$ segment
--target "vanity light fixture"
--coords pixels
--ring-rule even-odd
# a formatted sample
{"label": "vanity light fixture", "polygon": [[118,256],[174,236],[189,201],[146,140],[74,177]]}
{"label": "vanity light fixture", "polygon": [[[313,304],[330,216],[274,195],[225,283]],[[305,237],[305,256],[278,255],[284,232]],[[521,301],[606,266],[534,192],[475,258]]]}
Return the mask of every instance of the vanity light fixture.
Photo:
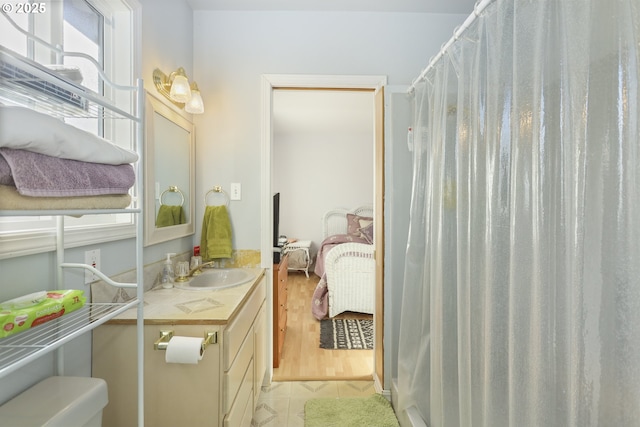
{"label": "vanity light fixture", "polygon": [[186,112],[194,114],[202,114],[204,111],[203,101],[196,83],[190,84],[188,80],[184,69],[181,67],[167,76],[160,70],[156,68],[153,73],[153,81],[159,93],[160,93],[180,108],[184,108]]}

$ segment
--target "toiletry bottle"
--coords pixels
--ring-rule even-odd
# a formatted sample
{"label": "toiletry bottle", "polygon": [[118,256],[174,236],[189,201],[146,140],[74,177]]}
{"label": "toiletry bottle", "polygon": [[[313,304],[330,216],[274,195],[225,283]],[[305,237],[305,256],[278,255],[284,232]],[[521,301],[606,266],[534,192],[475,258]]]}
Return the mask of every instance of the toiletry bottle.
{"label": "toiletry bottle", "polygon": [[175,256],[175,253],[166,253],[166,259],[163,264],[163,267],[161,275],[161,284],[163,288],[168,289],[172,288],[174,281],[174,273],[173,264],[170,257]]}

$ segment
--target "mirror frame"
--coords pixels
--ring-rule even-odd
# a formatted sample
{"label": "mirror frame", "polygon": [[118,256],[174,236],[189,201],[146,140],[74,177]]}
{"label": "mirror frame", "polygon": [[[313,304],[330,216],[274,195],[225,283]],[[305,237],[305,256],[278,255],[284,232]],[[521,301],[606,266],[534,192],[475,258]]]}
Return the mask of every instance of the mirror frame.
{"label": "mirror frame", "polygon": [[[195,234],[194,220],[195,210],[195,128],[193,124],[177,112],[147,91],[146,96],[144,163],[144,246],[151,245]],[[156,216],[155,193],[156,172],[154,167],[155,159],[155,147],[154,122],[155,114],[159,114],[189,133],[190,137],[189,170],[189,191],[185,192],[188,197],[188,204],[185,208],[189,221],[185,224],[159,228],[155,227]]]}

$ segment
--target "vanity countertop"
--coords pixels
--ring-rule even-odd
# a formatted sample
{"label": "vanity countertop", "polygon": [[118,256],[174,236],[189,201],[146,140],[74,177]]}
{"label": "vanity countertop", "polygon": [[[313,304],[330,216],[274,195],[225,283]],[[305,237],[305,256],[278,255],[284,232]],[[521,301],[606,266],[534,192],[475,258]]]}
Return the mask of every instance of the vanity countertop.
{"label": "vanity countertop", "polygon": [[[144,323],[148,325],[159,324],[187,324],[191,325],[198,324],[206,325],[219,324],[227,324],[234,316],[254,289],[260,282],[264,275],[264,268],[250,268],[256,275],[255,280],[237,286],[215,290],[206,291],[202,290],[197,291],[177,288],[165,289],[159,287],[144,293]],[[137,308],[131,308],[108,322],[108,324],[135,324]]]}

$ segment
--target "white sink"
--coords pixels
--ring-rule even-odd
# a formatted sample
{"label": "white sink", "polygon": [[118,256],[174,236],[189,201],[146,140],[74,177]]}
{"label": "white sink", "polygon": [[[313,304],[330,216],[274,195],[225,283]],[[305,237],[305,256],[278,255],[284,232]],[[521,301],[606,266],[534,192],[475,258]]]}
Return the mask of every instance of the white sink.
{"label": "white sink", "polygon": [[246,283],[256,278],[255,274],[249,270],[240,268],[224,269],[213,268],[215,269],[203,269],[201,274],[191,278],[186,282],[176,282],[174,286],[181,289],[198,290],[211,290],[231,287]]}

